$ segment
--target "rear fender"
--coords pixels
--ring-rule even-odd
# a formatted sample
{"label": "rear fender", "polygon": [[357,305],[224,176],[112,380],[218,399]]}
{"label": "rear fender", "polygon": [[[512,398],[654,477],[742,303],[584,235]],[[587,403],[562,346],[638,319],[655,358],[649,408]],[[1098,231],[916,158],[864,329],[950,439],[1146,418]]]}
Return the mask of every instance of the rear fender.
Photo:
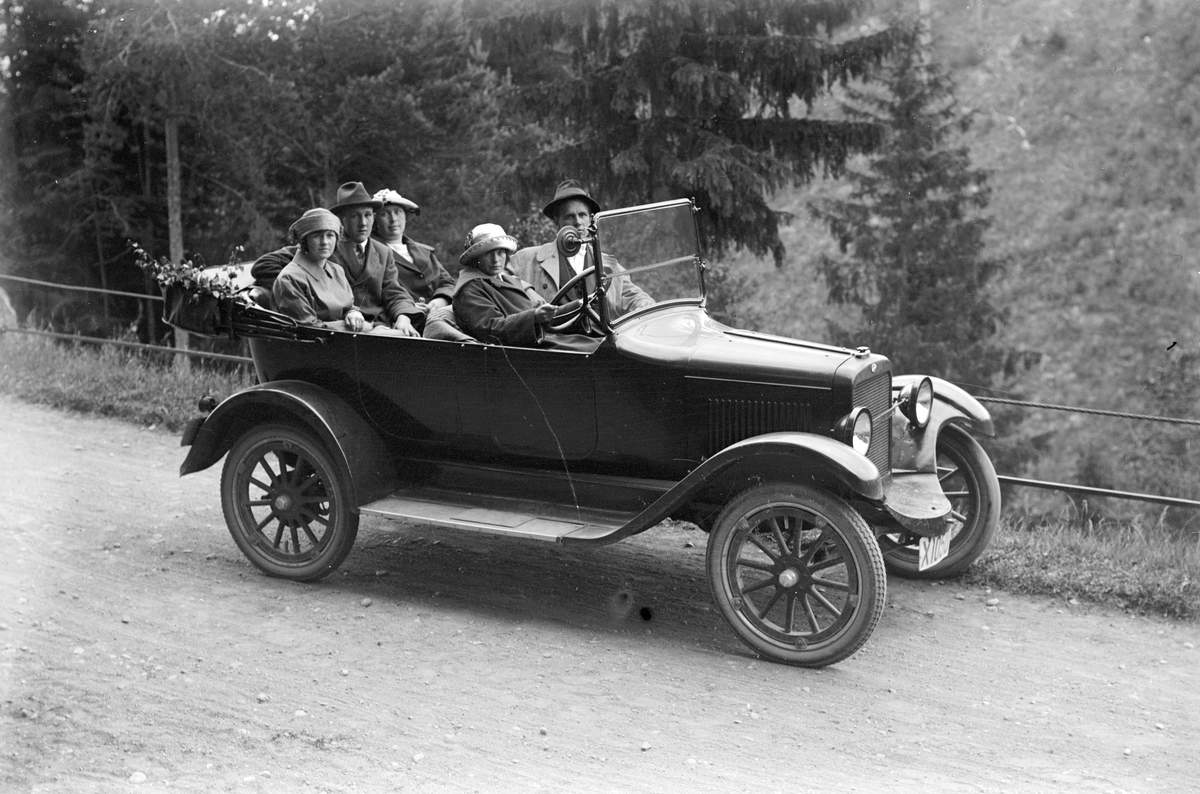
{"label": "rear fender", "polygon": [[649,529],[664,519],[684,512],[689,503],[724,504],[735,494],[758,483],[771,481],[796,482],[816,485],[827,490],[849,490],[856,498],[879,502],[884,498],[883,480],[873,462],[848,446],[827,437],[803,433],[781,432],[752,437],[732,444],[706,460],[622,528],[606,538],[604,542],[613,542]]}
{"label": "rear fender", "polygon": [[[942,425],[959,425],[986,436],[995,436],[995,430],[990,414],[977,399],[949,381],[931,376],[935,397],[929,422],[923,430],[913,427],[898,409],[893,410],[892,423],[892,469],[925,472],[936,472],[936,441]],[[926,377],[918,375],[901,375],[893,378],[893,394],[897,393],[906,385]]]}
{"label": "rear fender", "polygon": [[185,434],[184,446],[191,442],[190,449],[180,469],[181,476],[205,469],[219,461],[242,436],[256,426],[267,423],[289,423],[308,431],[318,438],[337,462],[350,486],[352,503],[358,506],[390,494],[398,486],[398,479],[391,455],[378,435],[348,403],[316,385],[300,381],[275,381],[245,389],[224,400],[194,429]]}

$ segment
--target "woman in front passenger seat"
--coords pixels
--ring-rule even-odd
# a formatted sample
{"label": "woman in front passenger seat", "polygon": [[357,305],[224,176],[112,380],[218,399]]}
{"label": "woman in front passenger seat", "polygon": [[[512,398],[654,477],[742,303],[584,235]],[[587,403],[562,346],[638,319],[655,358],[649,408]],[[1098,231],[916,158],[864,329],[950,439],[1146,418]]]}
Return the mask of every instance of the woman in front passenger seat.
{"label": "woman in front passenger seat", "polygon": [[528,347],[547,347],[590,352],[598,346],[600,340],[577,334],[560,334],[547,327],[560,307],[547,303],[530,285],[505,271],[510,255],[517,250],[517,241],[496,224],[482,224],[473,228],[468,236],[464,251],[459,260],[462,267],[454,292],[453,306],[460,328],[483,343]]}

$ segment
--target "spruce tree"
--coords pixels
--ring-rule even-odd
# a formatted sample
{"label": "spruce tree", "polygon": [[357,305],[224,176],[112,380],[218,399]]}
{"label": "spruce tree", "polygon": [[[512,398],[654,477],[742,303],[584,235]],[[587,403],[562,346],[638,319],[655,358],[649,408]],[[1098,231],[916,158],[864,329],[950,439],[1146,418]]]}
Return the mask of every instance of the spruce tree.
{"label": "spruce tree", "polygon": [[967,384],[987,385],[1004,366],[1004,353],[995,338],[1004,314],[990,303],[987,287],[998,271],[998,262],[985,256],[984,234],[990,222],[983,212],[990,198],[984,171],[971,167],[968,151],[958,137],[969,128],[970,118],[956,103],[951,80],[936,63],[924,61],[913,37],[887,64],[879,82],[884,91],[852,90],[843,106],[849,118],[885,126],[889,134],[862,169],[849,171],[850,197],[815,204],[812,211],[830,227],[843,255],[819,262],[833,302],[857,309],[849,321],[835,321],[831,330],[837,343],[866,346],[892,357],[898,372],[924,372]]}
{"label": "spruce tree", "polygon": [[620,206],[688,196],[696,199],[710,254],[717,256],[733,246],[783,259],[778,227],[784,216],[767,203],[779,188],[806,182],[819,172],[837,174],[851,154],[870,150],[882,138],[879,126],[870,122],[820,117],[813,108],[834,86],[869,76],[898,44],[904,32],[891,29],[853,38],[843,34],[866,0],[576,0],[468,0],[464,11],[478,31],[478,52],[512,87],[506,102],[510,141],[526,146],[518,156],[513,203],[542,199],[565,177],[579,177],[606,206]]}

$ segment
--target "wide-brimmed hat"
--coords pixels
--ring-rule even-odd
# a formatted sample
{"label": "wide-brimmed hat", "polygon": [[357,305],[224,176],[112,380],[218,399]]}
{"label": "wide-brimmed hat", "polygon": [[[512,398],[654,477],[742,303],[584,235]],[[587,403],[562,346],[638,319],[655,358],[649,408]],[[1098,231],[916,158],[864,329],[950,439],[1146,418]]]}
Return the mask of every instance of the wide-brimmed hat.
{"label": "wide-brimmed hat", "polygon": [[374,209],[380,209],[382,204],[368,193],[361,182],[348,182],[342,184],[337,191],[335,204],[328,209],[339,215],[341,211],[356,206],[370,206]]}
{"label": "wide-brimmed hat", "polygon": [[506,234],[505,230],[498,224],[486,223],[474,227],[467,237],[463,252],[459,259],[460,266],[467,266],[474,260],[483,254],[496,249],[503,249],[513,254],[518,248],[516,239]]}
{"label": "wide-brimmed hat", "polygon": [[394,205],[402,207],[407,211],[419,215],[421,210],[419,206],[411,200],[404,197],[395,190],[385,189],[377,192],[372,198],[376,201],[380,203],[381,207],[389,205]]}
{"label": "wide-brimmed hat", "polygon": [[593,215],[601,210],[600,206],[584,189],[577,180],[569,179],[559,183],[553,198],[543,209],[543,214],[554,220],[554,211],[558,204],[569,199],[578,199],[587,204]]}
{"label": "wide-brimmed hat", "polygon": [[331,231],[340,234],[342,229],[342,224],[339,218],[330,211],[322,208],[315,208],[306,211],[300,218],[293,223],[289,229],[289,233],[293,241],[300,242],[309,234],[319,231]]}

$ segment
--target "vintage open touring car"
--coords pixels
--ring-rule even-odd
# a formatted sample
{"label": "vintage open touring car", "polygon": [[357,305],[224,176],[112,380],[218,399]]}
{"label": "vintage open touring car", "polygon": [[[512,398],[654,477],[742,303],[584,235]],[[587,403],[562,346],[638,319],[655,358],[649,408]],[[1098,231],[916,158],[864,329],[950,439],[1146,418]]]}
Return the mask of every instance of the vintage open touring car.
{"label": "vintage open touring car", "polygon": [[[959,574],[986,548],[996,529],[1000,507],[997,477],[985,453],[968,431],[992,435],[991,417],[976,400],[952,384],[925,376],[894,376],[888,359],[864,349],[852,350],[728,328],[705,312],[704,272],[693,202],[683,199],[598,213],[590,230],[559,233],[565,251],[591,245],[594,263],[615,256],[622,267],[589,268],[579,275],[589,297],[560,320],[566,330],[587,330],[601,340],[593,353],[351,333],[298,325],[261,304],[267,293],[257,288],[200,311],[191,295],[168,296],[168,322],[193,330],[248,338],[259,383],[219,401],[207,399],[184,434],[184,476],[224,461],[220,495],[229,531],[250,561],[271,576],[311,582],[332,572],[349,554],[363,515],[577,546],[610,544],[673,518],[692,522],[708,533],[706,567],[714,603],[737,636],[763,657],[789,664],[816,668],[843,660],[865,644],[885,609],[886,568],[903,577],[941,577]],[[657,301],[623,316],[603,298],[610,281],[629,278]]]}

